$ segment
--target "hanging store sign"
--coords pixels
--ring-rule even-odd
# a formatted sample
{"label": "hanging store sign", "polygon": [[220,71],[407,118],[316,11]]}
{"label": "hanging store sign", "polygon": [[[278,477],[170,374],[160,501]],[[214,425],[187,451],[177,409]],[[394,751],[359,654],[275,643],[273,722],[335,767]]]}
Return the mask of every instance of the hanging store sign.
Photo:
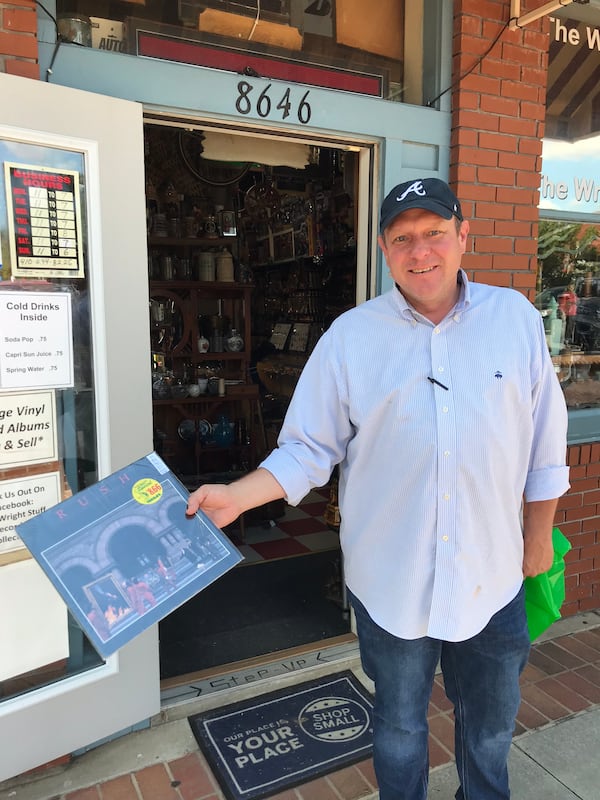
{"label": "hanging store sign", "polygon": [[71,294],[64,292],[32,292],[0,291],[0,389],[32,389],[73,387],[74,381]]}
{"label": "hanging store sign", "polygon": [[9,247],[11,258],[12,277],[84,277],[84,267],[82,241],[80,224],[81,214],[78,173],[74,171],[58,170],[5,162],[5,181],[7,198]]}
{"label": "hanging store sign", "polygon": [[540,188],[540,209],[578,214],[600,214],[600,158],[599,154],[600,136],[598,135],[571,142],[557,139],[544,139],[542,160],[543,166]]}
{"label": "hanging store sign", "polygon": [[559,44],[567,44],[575,47],[580,46],[600,52],[600,28],[596,26],[586,25],[578,20],[566,19],[560,19],[556,17],[549,17],[551,25],[551,41]]}
{"label": "hanging store sign", "polygon": [[156,31],[151,29],[152,23],[144,20],[137,29],[131,20],[129,51],[137,55],[205,67],[213,69],[283,81],[290,84],[301,84],[379,97],[384,95],[384,79],[382,74],[362,72],[329,66],[250,51],[243,48],[226,47],[193,38],[193,33],[185,37],[164,34],[164,26],[158,26]]}
{"label": "hanging store sign", "polygon": [[0,394],[0,470],[54,461],[58,459],[55,399],[54,390],[41,392],[15,393],[10,392]]}

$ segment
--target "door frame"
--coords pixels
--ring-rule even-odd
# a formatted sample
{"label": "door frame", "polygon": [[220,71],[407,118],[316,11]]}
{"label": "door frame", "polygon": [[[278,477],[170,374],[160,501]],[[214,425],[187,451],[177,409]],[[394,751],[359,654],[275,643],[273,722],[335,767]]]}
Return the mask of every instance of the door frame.
{"label": "door frame", "polygon": [[[209,115],[163,108],[144,104],[144,123],[160,125],[177,128],[196,127],[235,136],[254,137],[273,141],[292,142],[353,152],[358,154],[358,171],[356,201],[359,207],[356,234],[356,285],[355,306],[375,296],[382,289],[378,280],[377,260],[379,253],[377,238],[379,212],[377,200],[381,191],[380,181],[382,157],[382,139],[354,135],[342,137],[339,133],[308,132],[274,126],[265,126],[223,119]],[[234,663],[215,667],[215,674],[221,674],[225,665],[227,675],[236,673],[238,664]],[[356,636],[356,625],[354,613],[350,610],[350,632]],[[186,686],[185,679],[179,685],[176,678],[167,680],[169,687],[177,685]],[[278,660],[276,653],[265,657],[265,663]],[[211,670],[205,670],[206,675],[212,674]],[[238,662],[242,669],[245,662]],[[346,653],[340,659],[348,658]]]}
{"label": "door frame", "polygon": [[[141,104],[131,102],[0,73],[0,137],[83,153],[85,166],[88,238],[87,268],[90,279],[98,464],[100,478],[152,451],[152,416],[149,380],[150,348],[149,337],[139,333],[147,330],[148,302],[142,116]],[[153,626],[99,666],[0,702],[1,781],[68,754],[148,719],[160,706],[157,626]],[[21,595],[10,600],[15,613],[41,614],[40,609],[27,608],[27,582],[39,578],[37,562],[30,560],[0,566],[0,587],[4,570],[21,569]],[[50,720],[61,721],[50,729]]]}
{"label": "door frame", "polygon": [[313,131],[308,132],[274,126],[259,126],[255,124],[222,119],[216,116],[171,110],[167,111],[144,103],[144,122],[171,127],[195,127],[234,136],[237,135],[272,141],[291,142],[358,153],[358,189],[356,201],[359,205],[357,233],[356,305],[374,296],[378,292],[377,271],[378,248],[376,235],[378,220],[377,200],[381,189],[379,180],[382,142],[379,138],[352,136]]}

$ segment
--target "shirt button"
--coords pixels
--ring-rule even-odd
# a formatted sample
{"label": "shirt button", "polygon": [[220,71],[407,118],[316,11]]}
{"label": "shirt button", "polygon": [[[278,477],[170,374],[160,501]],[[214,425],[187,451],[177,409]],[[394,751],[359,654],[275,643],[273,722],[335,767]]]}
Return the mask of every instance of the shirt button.
{"label": "shirt button", "polygon": [[440,333],[440,329],[441,328],[437,327],[434,330],[435,335]]}
{"label": "shirt button", "polygon": [[443,373],[444,371],[444,367],[439,365],[438,370],[439,373]]}
{"label": "shirt button", "polygon": [[449,538],[447,535],[443,535],[445,536],[442,536],[442,540],[445,542],[446,542],[450,539]]}
{"label": "shirt button", "polygon": [[445,500],[449,500],[450,499],[450,495],[447,493],[443,495],[443,499]]}
{"label": "shirt button", "polygon": [[445,450],[447,451],[444,451],[444,456],[447,457],[450,455],[450,451],[449,450]]}
{"label": "shirt button", "polygon": [[445,405],[442,409],[443,413],[448,413],[448,407],[446,406]]}

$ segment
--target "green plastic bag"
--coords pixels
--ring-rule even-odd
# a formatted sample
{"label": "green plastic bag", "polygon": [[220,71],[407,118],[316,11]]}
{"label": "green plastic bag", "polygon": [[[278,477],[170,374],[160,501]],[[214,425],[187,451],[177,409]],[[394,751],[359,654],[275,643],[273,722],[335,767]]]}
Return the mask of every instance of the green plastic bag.
{"label": "green plastic bag", "polygon": [[565,598],[565,582],[564,578],[565,566],[564,556],[572,548],[569,542],[559,529],[555,527],[552,532],[554,552],[554,559],[551,568],[546,572],[534,577],[525,577],[525,600],[528,625],[531,641],[533,641],[556,621],[561,618],[560,610]]}

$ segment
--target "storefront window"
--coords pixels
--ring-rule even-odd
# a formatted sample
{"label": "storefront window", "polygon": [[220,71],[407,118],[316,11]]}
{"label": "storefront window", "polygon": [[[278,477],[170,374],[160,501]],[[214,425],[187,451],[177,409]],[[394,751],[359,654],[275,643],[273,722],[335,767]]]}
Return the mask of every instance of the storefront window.
{"label": "storefront window", "polygon": [[594,225],[558,219],[554,220],[542,219],[539,226],[538,253],[538,289],[535,302],[543,317],[547,341],[569,408],[587,408],[600,406],[600,251],[600,230]]}
{"label": "storefront window", "polygon": [[[18,534],[17,525],[97,480],[97,461],[87,245],[85,164],[82,153],[0,138],[0,597],[8,599],[22,563],[32,559]],[[32,608],[23,610],[18,603],[8,603],[17,626],[21,617],[26,625],[32,616],[45,630],[36,649],[30,647],[28,636],[16,636],[20,644],[4,641],[0,680],[0,700],[27,691],[102,663],[75,621],[68,617],[61,600],[50,593],[46,608],[34,608],[35,590],[31,591]],[[43,594],[43,584],[33,581]]]}
{"label": "storefront window", "polygon": [[437,86],[437,80],[428,73],[439,68],[437,63],[423,57],[423,41],[436,39],[440,0],[416,0],[409,5],[403,0],[381,0],[367,7],[361,0],[206,0],[142,0],[108,3],[97,0],[58,0],[56,7],[57,27],[61,40],[105,50],[181,62],[239,73],[363,94],[399,102],[427,104],[430,98],[422,96],[428,87]]}
{"label": "storefront window", "polygon": [[548,346],[570,411],[579,413],[570,415],[570,440],[587,441],[600,436],[600,414],[593,411],[600,406],[600,181],[600,125],[598,83],[600,76],[600,20],[597,10],[590,5],[571,4],[550,17],[550,37],[545,138],[543,146],[536,305],[542,313]]}

